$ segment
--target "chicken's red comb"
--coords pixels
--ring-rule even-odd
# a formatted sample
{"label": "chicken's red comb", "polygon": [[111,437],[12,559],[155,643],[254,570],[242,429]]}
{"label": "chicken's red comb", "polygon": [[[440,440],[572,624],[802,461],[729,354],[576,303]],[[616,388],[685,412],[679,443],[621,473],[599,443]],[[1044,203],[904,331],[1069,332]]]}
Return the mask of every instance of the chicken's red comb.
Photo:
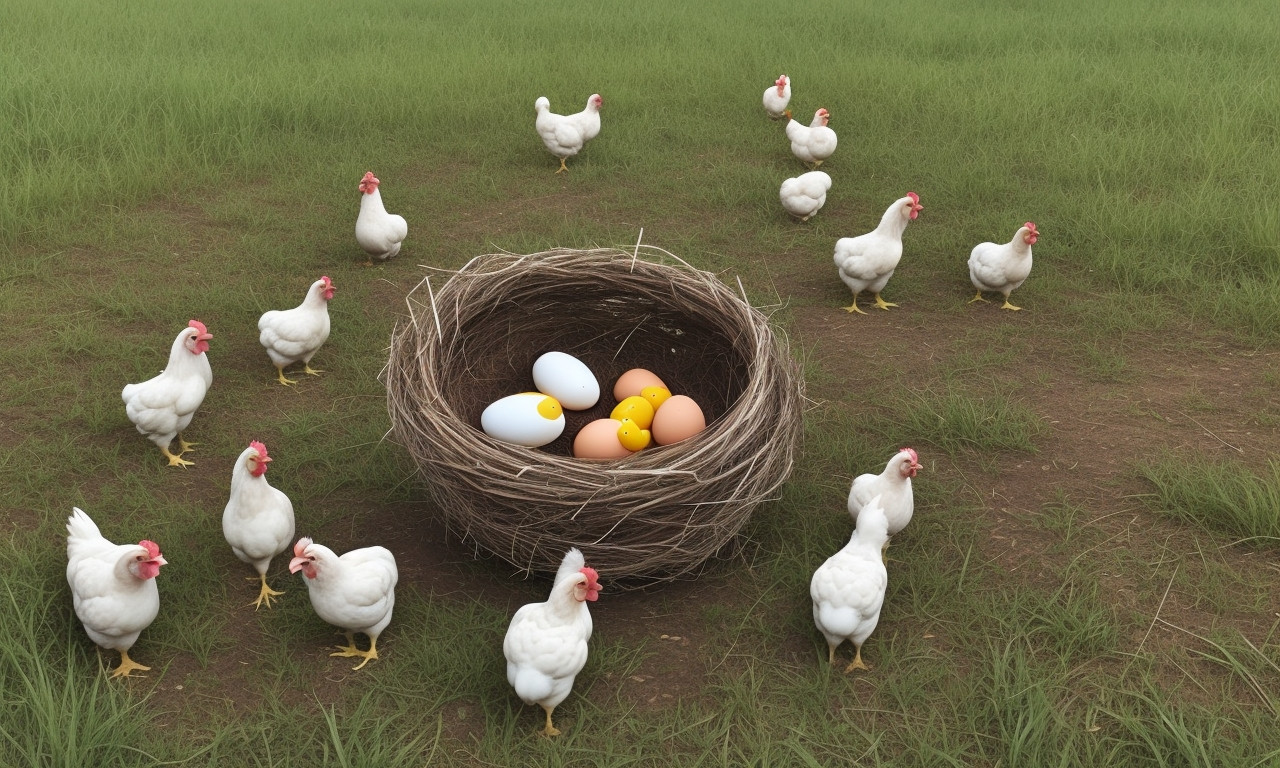
{"label": "chicken's red comb", "polygon": [[587,578],[586,591],[587,589],[586,600],[591,601],[596,601],[601,590],[599,583],[597,571],[590,567],[585,566],[579,570]]}
{"label": "chicken's red comb", "polygon": [[918,204],[919,202],[919,197],[916,193],[912,192],[908,192],[907,195],[912,201],[913,203]]}
{"label": "chicken's red comb", "polygon": [[213,337],[208,333],[206,325],[197,320],[193,319],[189,321],[188,327],[196,329],[200,337]]}
{"label": "chicken's red comb", "polygon": [[305,557],[305,550],[313,543],[311,538],[302,536],[294,546],[294,555],[297,557]]}
{"label": "chicken's red comb", "polygon": [[258,453],[259,462],[268,462],[272,460],[269,456],[266,446],[262,443],[258,441],[251,441],[250,446],[249,447]]}
{"label": "chicken's red comb", "polygon": [[904,452],[909,455],[913,464],[918,464],[918,457],[917,452],[913,449],[909,447],[900,448],[900,452]]}
{"label": "chicken's red comb", "polygon": [[362,179],[362,183],[365,184],[371,183],[377,185],[375,184],[380,184],[380,180],[370,171],[364,175]]}
{"label": "chicken's red comb", "polygon": [[139,545],[148,551],[149,558],[153,560],[160,556],[160,548],[156,543],[149,540],[143,540],[139,542]]}
{"label": "chicken's red comb", "polygon": [[333,282],[330,277],[326,276],[322,276],[320,279],[323,281],[326,289],[333,289]]}
{"label": "chicken's red comb", "polygon": [[1023,226],[1027,227],[1032,233],[1037,233],[1036,223],[1030,221],[1026,221]]}

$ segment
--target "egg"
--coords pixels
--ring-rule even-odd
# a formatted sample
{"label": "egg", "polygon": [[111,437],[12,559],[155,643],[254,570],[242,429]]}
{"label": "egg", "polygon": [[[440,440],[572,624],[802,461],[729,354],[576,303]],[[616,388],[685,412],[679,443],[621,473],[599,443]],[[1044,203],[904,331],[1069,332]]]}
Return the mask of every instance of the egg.
{"label": "egg", "polygon": [[554,441],[563,431],[565,424],[562,406],[555,398],[540,392],[527,392],[503,397],[486,407],[481,416],[481,425],[484,432],[495,439],[529,447],[538,447]]}
{"label": "egg", "polygon": [[687,439],[705,429],[706,424],[704,414],[695,401],[685,395],[674,395],[665,401],[656,411],[651,428],[653,440],[660,445],[667,445]]}
{"label": "egg", "polygon": [[595,376],[587,366],[575,357],[562,352],[552,351],[542,355],[534,362],[532,372],[533,380],[537,390],[557,399],[564,408],[575,411],[590,409],[598,402],[600,395],[600,386]]}
{"label": "egg", "polygon": [[655,411],[671,396],[671,392],[664,386],[648,386],[641,390],[640,396],[649,401]]}
{"label": "egg", "polygon": [[636,452],[648,446],[651,442],[651,431],[640,426],[630,418],[625,418],[620,421],[617,437],[620,444],[631,452]]}
{"label": "egg", "polygon": [[651,425],[655,411],[651,402],[642,396],[636,395],[625,398],[610,412],[610,418],[621,421],[628,418],[635,423],[642,429],[648,429]]}
{"label": "egg", "polygon": [[612,459],[628,456],[633,452],[620,443],[618,432],[624,426],[621,421],[614,419],[598,419],[583,426],[575,437],[573,445],[573,454],[576,458],[597,459]]}
{"label": "egg", "polygon": [[614,401],[621,402],[628,397],[641,395],[643,388],[653,386],[666,387],[665,383],[656,375],[645,369],[636,368],[624,372],[616,381],[613,389]]}

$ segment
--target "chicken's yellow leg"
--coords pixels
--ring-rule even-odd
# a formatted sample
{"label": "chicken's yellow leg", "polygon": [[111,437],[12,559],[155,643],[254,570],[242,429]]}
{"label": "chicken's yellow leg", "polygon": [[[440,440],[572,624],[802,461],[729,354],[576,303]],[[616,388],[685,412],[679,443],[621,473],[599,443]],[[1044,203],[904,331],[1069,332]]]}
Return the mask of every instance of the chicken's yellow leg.
{"label": "chicken's yellow leg", "polygon": [[129,677],[131,672],[135,670],[144,671],[150,670],[150,667],[139,664],[128,657],[127,649],[120,650],[121,658],[121,664],[111,673],[111,678],[122,677]]}
{"label": "chicken's yellow leg", "polygon": [[[270,589],[266,582],[265,573],[259,576],[261,583],[261,587],[259,595],[257,599],[253,604],[256,611],[265,602],[267,607],[271,608],[272,597],[284,594],[284,592]],[[254,581],[253,577],[247,577],[247,580]]]}
{"label": "chicken's yellow leg", "polygon": [[986,302],[987,300],[982,296],[982,292],[979,290],[974,297],[970,299],[968,303],[972,303],[978,301]]}
{"label": "chicken's yellow leg", "polygon": [[885,302],[878,292],[875,295],[875,305],[880,308],[886,310],[890,307],[894,307],[899,306],[895,303]]}
{"label": "chicken's yellow leg", "polygon": [[358,656],[363,657],[362,663],[353,668],[353,671],[362,668],[369,660],[378,659],[378,655],[376,649],[376,637],[370,636],[370,648],[367,652],[361,651],[356,647],[353,633],[343,633],[348,639],[348,646],[337,646],[338,651],[330,654],[331,656],[346,657]]}
{"label": "chicken's yellow leg", "polygon": [[310,375],[317,376],[324,372],[323,370],[319,370],[313,369],[309,366],[309,363],[304,363],[304,373]]}
{"label": "chicken's yellow leg", "polygon": [[1022,308],[1011,304],[1006,295],[1005,301],[1001,308],[1002,309],[1007,309],[1015,311],[1020,311]]}
{"label": "chicken's yellow leg", "polygon": [[854,294],[852,302],[849,306],[844,308],[846,312],[854,312],[865,315],[866,313],[859,309],[856,304],[857,294]]}
{"label": "chicken's yellow leg", "polygon": [[161,449],[162,453],[169,461],[169,466],[181,466],[185,467],[194,465],[194,462],[188,461],[181,458],[180,455],[176,455],[170,452],[167,446],[163,446]]}
{"label": "chicken's yellow leg", "polygon": [[544,729],[541,733],[545,736],[552,737],[560,735],[562,732],[555,728],[552,722],[552,716],[553,708],[544,705],[543,708],[546,714],[546,721]]}
{"label": "chicken's yellow leg", "polygon": [[562,157],[560,159],[560,166],[555,173],[559,173],[562,172],[567,171],[566,158]]}
{"label": "chicken's yellow leg", "polygon": [[865,670],[870,670],[870,667],[865,664],[861,659],[860,654],[860,646],[856,646],[855,659],[845,668],[844,672],[847,673],[856,669]]}
{"label": "chicken's yellow leg", "polygon": [[177,436],[177,438],[179,445],[179,455],[192,450],[198,444],[194,443],[189,443],[182,439],[180,432]]}
{"label": "chicken's yellow leg", "polygon": [[280,383],[287,386],[293,385],[297,382],[286,378],[283,373],[283,366],[276,366],[278,373],[278,379]]}

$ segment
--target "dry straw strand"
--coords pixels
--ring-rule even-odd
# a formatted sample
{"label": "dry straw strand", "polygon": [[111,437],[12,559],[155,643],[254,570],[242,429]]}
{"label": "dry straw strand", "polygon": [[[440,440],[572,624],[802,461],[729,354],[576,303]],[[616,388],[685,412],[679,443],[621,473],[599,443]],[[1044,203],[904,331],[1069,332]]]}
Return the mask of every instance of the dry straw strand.
{"label": "dry straw strand", "polygon": [[[558,249],[530,255],[499,253],[475,257],[437,289],[427,285],[432,322],[419,322],[416,314],[428,306],[407,297],[408,317],[395,326],[385,378],[394,438],[409,450],[450,530],[526,572],[553,572],[568,547],[579,546],[596,569],[622,588],[688,576],[731,545],[756,506],[771,499],[790,473],[802,431],[803,379],[783,334],[760,312],[716,278],[658,247],[638,244],[632,249]],[[610,389],[619,374],[637,366],[656,372],[675,394],[688,394],[703,408],[709,427],[693,438],[612,461],[587,461],[571,457],[571,438],[584,423],[607,416],[614,404]],[[482,408],[502,396],[532,389],[531,366],[536,357],[552,349],[574,355],[589,366],[601,383],[602,401],[588,412],[566,412],[566,434],[547,447],[531,449],[494,440],[478,429]]]}

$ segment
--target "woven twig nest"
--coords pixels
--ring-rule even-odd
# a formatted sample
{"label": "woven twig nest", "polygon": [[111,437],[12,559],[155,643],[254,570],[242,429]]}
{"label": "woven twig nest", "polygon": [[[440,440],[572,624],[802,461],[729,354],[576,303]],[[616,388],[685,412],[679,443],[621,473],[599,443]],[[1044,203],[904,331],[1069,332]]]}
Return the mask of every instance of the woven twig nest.
{"label": "woven twig nest", "polygon": [[[733,540],[758,504],[770,498],[789,475],[802,430],[803,379],[783,337],[772,329],[767,317],[710,273],[696,269],[661,249],[639,246],[634,251],[562,249],[530,255],[496,254],[477,257],[437,288],[428,276],[408,296],[409,316],[394,329],[385,380],[394,434],[413,456],[451,530],[524,571],[553,572],[569,546],[580,547],[600,574],[638,584],[687,576]],[[611,389],[619,374],[637,366],[657,373],[674,393],[691,396],[705,413],[708,428],[690,439],[608,461],[575,459],[571,454],[572,437],[590,420],[607,417],[615,404]],[[564,435],[543,448],[528,448],[491,439],[479,427],[482,409],[503,396],[533,389],[531,369],[536,358],[547,351],[567,352],[587,364],[601,384],[601,400],[591,411],[567,411]]]}

